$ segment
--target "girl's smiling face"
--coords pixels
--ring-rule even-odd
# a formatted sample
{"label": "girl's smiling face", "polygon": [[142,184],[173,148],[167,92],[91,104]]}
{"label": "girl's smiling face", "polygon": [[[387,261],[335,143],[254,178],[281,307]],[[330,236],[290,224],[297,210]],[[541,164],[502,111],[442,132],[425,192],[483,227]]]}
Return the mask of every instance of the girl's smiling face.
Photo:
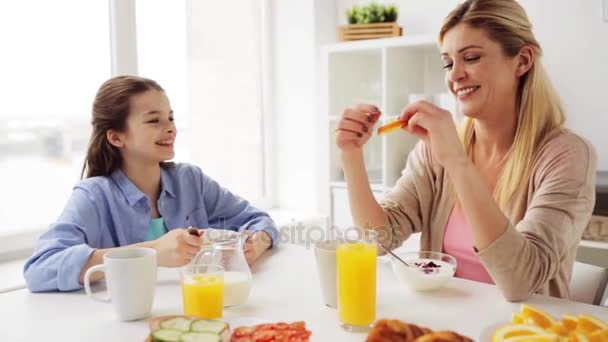
{"label": "girl's smiling face", "polygon": [[149,164],[157,164],[174,158],[174,144],[177,132],[169,100],[164,92],[156,90],[149,90],[145,92],[134,96],[130,100],[130,111],[127,120],[126,128],[125,132],[117,132],[122,143],[119,147],[123,158],[131,161],[142,162]]}

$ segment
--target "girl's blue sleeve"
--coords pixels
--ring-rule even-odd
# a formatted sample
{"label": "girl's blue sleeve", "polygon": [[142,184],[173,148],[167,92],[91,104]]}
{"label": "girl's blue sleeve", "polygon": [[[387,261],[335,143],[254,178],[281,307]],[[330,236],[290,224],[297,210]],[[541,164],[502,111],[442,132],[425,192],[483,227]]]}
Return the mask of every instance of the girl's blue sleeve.
{"label": "girl's blue sleeve", "polygon": [[82,288],[79,278],[82,269],[95,249],[89,246],[98,244],[100,231],[99,226],[99,215],[92,197],[87,190],[77,187],[73,191],[70,198],[57,222],[51,225],[50,229],[39,238],[34,252],[24,266],[24,275],[27,286],[31,292],[54,291],[70,291]]}
{"label": "girl's blue sleeve", "polygon": [[229,229],[237,231],[247,230],[253,232],[262,230],[267,233],[271,238],[271,247],[277,246],[279,242],[279,233],[274,222],[267,213],[260,210],[250,205],[249,202],[233,194],[228,190],[223,188],[215,181],[201,172],[202,193],[204,203],[207,213],[210,227],[215,228]]}

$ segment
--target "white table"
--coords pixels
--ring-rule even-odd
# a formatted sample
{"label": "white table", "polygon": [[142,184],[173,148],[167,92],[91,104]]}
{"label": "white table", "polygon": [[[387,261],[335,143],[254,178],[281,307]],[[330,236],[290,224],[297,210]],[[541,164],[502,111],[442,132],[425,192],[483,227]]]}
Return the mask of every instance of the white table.
{"label": "white table", "polygon": [[[95,302],[81,292],[33,294],[24,289],[0,295],[0,340],[22,341],[143,341],[148,332],[147,321],[121,322],[115,320],[111,305]],[[270,252],[253,267],[254,277],[254,287],[247,304],[241,307],[223,311],[227,319],[245,316],[275,321],[289,321],[304,320],[313,332],[312,341],[362,341],[366,335],[343,332],[338,325],[337,311],[322,305],[313,251],[302,246],[284,245]],[[378,291],[377,318],[396,318],[436,329],[451,329],[478,340],[482,330],[489,325],[510,320],[511,312],[519,310],[521,304],[506,302],[495,286],[459,279],[452,279],[444,289],[429,293],[414,293],[400,286],[391,271],[390,265],[381,258],[378,264]],[[178,314],[182,312],[181,292],[176,270],[164,269],[160,274],[152,315]],[[527,302],[540,307],[555,315],[587,313],[608,321],[608,312],[606,308],[541,296],[535,296]]]}

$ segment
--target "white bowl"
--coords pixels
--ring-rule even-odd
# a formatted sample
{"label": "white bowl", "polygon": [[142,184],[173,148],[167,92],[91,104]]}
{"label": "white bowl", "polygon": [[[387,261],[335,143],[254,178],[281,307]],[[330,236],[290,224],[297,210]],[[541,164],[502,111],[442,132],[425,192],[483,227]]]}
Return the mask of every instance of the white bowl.
{"label": "white bowl", "polygon": [[414,291],[426,291],[435,290],[443,287],[450,278],[452,278],[456,270],[457,262],[455,258],[450,255],[438,252],[418,251],[420,252],[395,253],[409,265],[407,266],[395,258],[391,256],[391,266],[393,271],[400,283]]}

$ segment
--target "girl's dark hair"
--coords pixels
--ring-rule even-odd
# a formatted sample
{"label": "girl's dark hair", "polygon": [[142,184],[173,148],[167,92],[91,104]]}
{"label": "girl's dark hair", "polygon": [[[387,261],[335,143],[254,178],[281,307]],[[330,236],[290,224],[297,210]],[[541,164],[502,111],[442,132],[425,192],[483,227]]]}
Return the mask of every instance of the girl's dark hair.
{"label": "girl's dark hair", "polygon": [[103,83],[96,94],[92,110],[92,132],[88,147],[86,156],[80,178],[86,178],[98,176],[108,176],[113,172],[121,167],[122,158],[118,149],[109,143],[106,136],[107,130],[125,131],[127,118],[130,111],[132,97],[150,90],[165,91],[156,81],[136,76],[116,76]]}

